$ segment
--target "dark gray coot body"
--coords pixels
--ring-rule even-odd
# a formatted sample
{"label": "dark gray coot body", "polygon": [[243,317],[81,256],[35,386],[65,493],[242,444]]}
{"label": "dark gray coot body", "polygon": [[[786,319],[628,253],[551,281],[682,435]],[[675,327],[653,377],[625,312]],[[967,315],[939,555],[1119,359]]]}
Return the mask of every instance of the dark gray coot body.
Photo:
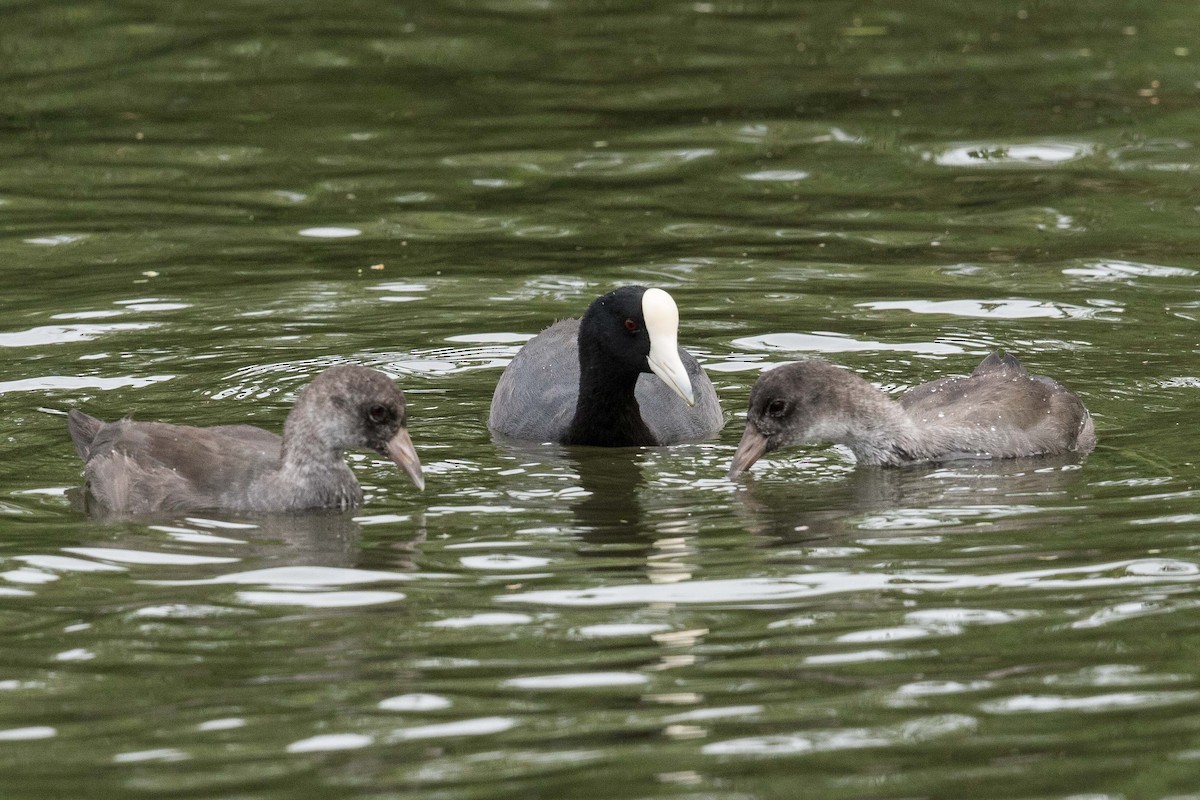
{"label": "dark gray coot body", "polygon": [[[579,332],[580,319],[567,319],[555,323],[528,342],[504,370],[494,394],[488,424],[493,431],[516,439],[545,442],[564,442],[576,412],[580,386]],[[697,360],[681,347],[677,349],[694,391],[695,405],[691,407],[654,373],[642,372],[636,378],[635,395],[641,418],[659,446],[706,440],[716,435],[725,424],[716,393],[711,381]]]}
{"label": "dark gray coot body", "polygon": [[339,366],[327,369],[304,388],[285,422],[283,437],[246,424],[199,427],[123,419],[109,424],[73,408],[68,414],[68,427],[76,450],[85,463],[85,487],[105,511],[121,514],[142,514],[162,511],[215,510],[279,512],[326,508],[345,509],[361,505],[362,489],[343,459],[345,449],[371,449],[387,457],[403,469],[420,489],[424,483],[418,458],[406,428],[407,417],[404,394],[388,376],[365,367]]}

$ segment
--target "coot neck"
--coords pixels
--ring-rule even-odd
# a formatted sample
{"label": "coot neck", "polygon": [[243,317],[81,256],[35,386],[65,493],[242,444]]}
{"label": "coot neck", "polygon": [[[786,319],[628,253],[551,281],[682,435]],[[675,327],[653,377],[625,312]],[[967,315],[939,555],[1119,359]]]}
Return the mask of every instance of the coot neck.
{"label": "coot neck", "polygon": [[341,479],[350,472],[344,461],[344,448],[335,446],[323,439],[306,418],[296,419],[295,409],[285,422],[281,453],[280,474],[287,480],[317,486]]}
{"label": "coot neck", "polygon": [[581,324],[579,341],[580,378],[576,411],[564,440],[565,444],[617,447],[622,446],[651,446],[659,444],[642,418],[635,391],[640,372],[606,357],[596,343],[586,341],[583,335],[585,329]]}
{"label": "coot neck", "polygon": [[924,449],[920,433],[900,405],[873,389],[871,397],[847,422],[840,436],[830,437],[834,441],[845,445],[853,451],[857,462],[861,464],[895,466],[919,460]]}

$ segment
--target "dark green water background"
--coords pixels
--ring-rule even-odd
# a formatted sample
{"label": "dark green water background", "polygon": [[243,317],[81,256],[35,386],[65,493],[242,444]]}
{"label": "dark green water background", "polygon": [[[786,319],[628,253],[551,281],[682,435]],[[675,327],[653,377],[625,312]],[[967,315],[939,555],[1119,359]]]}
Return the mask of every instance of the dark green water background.
{"label": "dark green water background", "polygon": [[[557,2],[117,2],[0,2],[0,798],[14,798],[1110,798],[1200,798],[1200,488],[1196,487],[1200,233],[1200,12],[1194,2]],[[131,522],[92,521],[70,505],[80,466],[65,435],[65,409],[205,424],[246,420],[278,430],[299,385],[326,365],[346,361],[380,366],[403,382],[429,487],[421,495],[377,457],[354,457],[369,502],[357,516],[259,519],[201,515]],[[1096,415],[1102,444],[1088,460],[862,471],[834,448],[775,453],[737,486],[723,479],[759,367],[820,352],[894,390],[971,367],[998,346],[1078,390]],[[493,444],[484,425],[492,387],[521,340],[628,281],[667,287],[682,307],[681,339],[710,369],[730,422],[718,441],[663,450],[593,452]]]}

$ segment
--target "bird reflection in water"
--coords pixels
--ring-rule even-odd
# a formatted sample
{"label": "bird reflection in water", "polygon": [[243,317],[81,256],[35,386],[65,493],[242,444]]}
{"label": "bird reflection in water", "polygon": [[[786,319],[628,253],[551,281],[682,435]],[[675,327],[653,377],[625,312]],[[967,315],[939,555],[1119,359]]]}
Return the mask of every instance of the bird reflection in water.
{"label": "bird reflection in water", "polygon": [[822,470],[826,480],[812,481],[793,474],[785,480],[778,476],[750,478],[736,495],[739,512],[750,531],[784,544],[851,541],[858,536],[936,528],[942,530],[987,522],[992,530],[1015,531],[1067,521],[1066,509],[1059,513],[1046,506],[1058,505],[1071,496],[1070,487],[1081,479],[1080,458],[1076,453],[1061,456],[996,460],[963,460],[901,468],[859,467],[831,480],[829,469]]}
{"label": "bird reflection in water", "polygon": [[[160,540],[164,533],[178,541],[229,546],[229,554],[261,568],[291,566],[416,570],[416,551],[427,538],[424,514],[356,516],[356,512],[325,510],[294,514],[220,514],[216,512],[198,512],[185,516],[163,514],[139,516],[135,521],[123,514],[107,513],[93,505],[89,508],[85,492],[74,487],[67,494],[74,510],[91,512],[92,519],[106,525],[126,527],[130,532],[122,541],[133,546],[139,536],[149,535]],[[387,544],[388,556],[382,562],[373,551],[370,564],[364,563],[363,540],[364,527],[388,526]]]}

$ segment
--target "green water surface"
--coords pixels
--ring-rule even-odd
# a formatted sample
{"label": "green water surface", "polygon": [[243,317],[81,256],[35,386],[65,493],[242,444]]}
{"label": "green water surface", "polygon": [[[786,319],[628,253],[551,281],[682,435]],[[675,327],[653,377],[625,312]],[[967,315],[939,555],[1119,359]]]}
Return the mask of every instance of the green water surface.
{"label": "green water surface", "polygon": [[[0,4],[0,798],[998,798],[1200,799],[1200,491],[1194,479],[1199,440],[1200,15],[1194,2],[558,2],[9,2]],[[81,466],[66,437],[65,410],[202,424],[248,421],[278,431],[300,385],[327,365],[346,361],[382,368],[403,384],[428,485],[422,494],[377,456],[352,456],[368,502],[357,514],[251,518],[210,513],[131,521],[89,519],[72,500]],[[997,347],[1077,390],[1095,414],[1101,445],[1089,458],[870,471],[836,448],[774,452],[736,485],[723,478],[741,430],[748,390],[762,366],[818,354],[853,368],[891,392],[970,368]],[[601,451],[493,443],[485,423],[492,387],[523,340],[612,287],[633,282],[668,288],[681,307],[681,343],[706,363],[729,420],[717,441],[667,449]]]}

